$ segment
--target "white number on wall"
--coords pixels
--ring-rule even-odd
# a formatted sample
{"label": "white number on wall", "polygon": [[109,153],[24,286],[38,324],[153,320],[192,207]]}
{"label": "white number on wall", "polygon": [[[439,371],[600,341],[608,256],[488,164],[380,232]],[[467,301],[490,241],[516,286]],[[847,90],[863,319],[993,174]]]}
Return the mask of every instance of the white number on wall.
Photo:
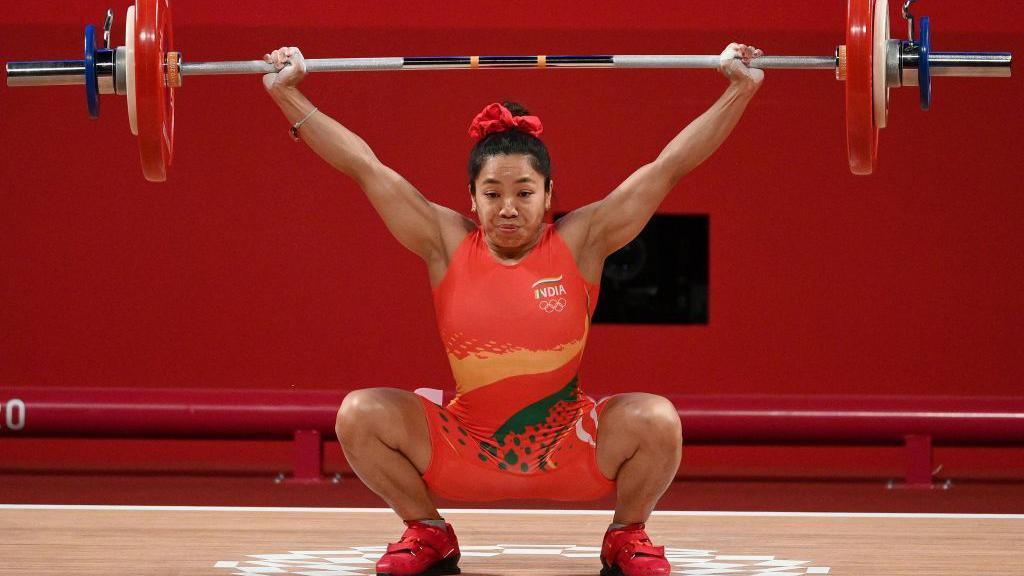
{"label": "white number on wall", "polygon": [[0,401],[0,412],[3,416],[0,427],[1,429],[5,424],[7,429],[14,431],[20,430],[24,428],[26,411],[24,402],[19,399],[12,399],[4,403]]}

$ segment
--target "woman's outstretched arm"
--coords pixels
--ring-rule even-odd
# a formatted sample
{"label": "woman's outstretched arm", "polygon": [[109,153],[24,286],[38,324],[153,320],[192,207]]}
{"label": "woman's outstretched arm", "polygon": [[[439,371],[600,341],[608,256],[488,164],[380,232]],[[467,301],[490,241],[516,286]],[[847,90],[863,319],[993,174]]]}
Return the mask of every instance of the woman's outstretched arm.
{"label": "woman's outstretched arm", "polygon": [[315,109],[314,105],[299,91],[298,85],[306,75],[304,60],[300,51],[293,47],[285,47],[264,56],[264,60],[276,66],[278,72],[265,75],[263,81],[267,91],[292,125],[301,122],[296,134],[315,152],[328,163],[354,180],[365,193],[389,230],[402,245],[431,263],[446,254],[445,246],[459,241],[472,222],[458,213],[429,201],[411,184],[396,172],[379,161],[365,141],[340,123]]}
{"label": "woman's outstretched arm", "polygon": [[564,222],[577,233],[584,232],[583,249],[602,259],[629,242],[638,235],[664,199],[682,177],[691,171],[717,150],[736,125],[764,78],[763,71],[745,66],[751,59],[761,55],[760,51],[746,45],[733,43],[721,55],[720,70],[731,82],[719,99],[706,111],[694,120],[669,142],[656,159],[638,169],[606,197],[599,201],[583,207],[567,216]]}

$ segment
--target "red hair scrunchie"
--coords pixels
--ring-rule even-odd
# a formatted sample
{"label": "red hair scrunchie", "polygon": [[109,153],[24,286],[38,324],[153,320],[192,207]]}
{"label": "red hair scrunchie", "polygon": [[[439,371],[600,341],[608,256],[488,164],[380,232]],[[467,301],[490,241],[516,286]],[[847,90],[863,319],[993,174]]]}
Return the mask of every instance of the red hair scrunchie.
{"label": "red hair scrunchie", "polygon": [[479,140],[490,134],[513,130],[518,130],[537,137],[544,131],[540,119],[536,116],[513,116],[511,112],[500,103],[492,103],[484,108],[480,113],[475,116],[469,127],[469,136],[475,140]]}

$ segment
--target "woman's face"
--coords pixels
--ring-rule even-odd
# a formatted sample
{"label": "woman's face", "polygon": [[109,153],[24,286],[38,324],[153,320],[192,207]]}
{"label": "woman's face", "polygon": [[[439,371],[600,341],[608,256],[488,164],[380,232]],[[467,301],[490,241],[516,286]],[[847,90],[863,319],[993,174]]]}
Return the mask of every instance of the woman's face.
{"label": "woman's face", "polygon": [[476,191],[472,196],[472,209],[478,216],[484,233],[492,248],[516,256],[517,249],[528,248],[539,238],[539,232],[546,213],[550,208],[551,191],[544,188],[545,178],[531,166],[529,156],[521,154],[489,156],[485,161],[475,182]]}

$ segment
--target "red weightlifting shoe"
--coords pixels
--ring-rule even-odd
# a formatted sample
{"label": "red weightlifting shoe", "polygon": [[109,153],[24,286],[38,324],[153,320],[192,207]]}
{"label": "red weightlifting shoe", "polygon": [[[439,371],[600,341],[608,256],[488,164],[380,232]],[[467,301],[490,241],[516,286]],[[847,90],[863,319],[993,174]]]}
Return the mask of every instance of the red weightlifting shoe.
{"label": "red weightlifting shoe", "polygon": [[664,546],[654,546],[645,531],[645,525],[641,522],[606,532],[602,546],[601,558],[602,564],[601,576],[668,576],[672,568],[664,555]]}
{"label": "red weightlifting shoe", "polygon": [[407,528],[398,542],[388,544],[386,552],[378,561],[376,565],[377,576],[439,576],[460,574],[460,570],[457,565],[460,558],[460,552],[456,536],[450,523],[443,529],[415,521],[406,521]]}

